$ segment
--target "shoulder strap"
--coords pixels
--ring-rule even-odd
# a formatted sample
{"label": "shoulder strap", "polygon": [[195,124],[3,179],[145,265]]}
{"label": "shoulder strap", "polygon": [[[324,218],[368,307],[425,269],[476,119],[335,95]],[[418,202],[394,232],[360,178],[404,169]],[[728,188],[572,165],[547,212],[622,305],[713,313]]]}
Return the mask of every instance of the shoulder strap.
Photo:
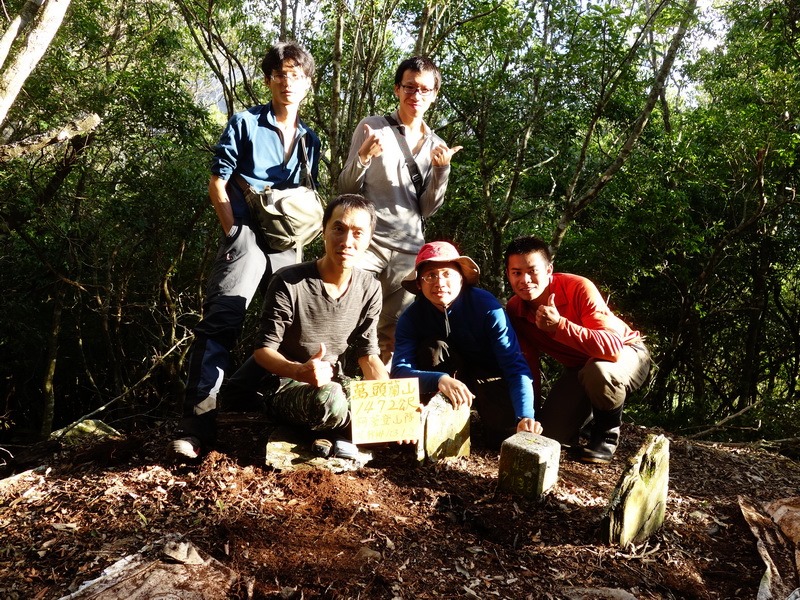
{"label": "shoulder strap", "polygon": [[301,153],[299,158],[301,165],[300,179],[301,183],[307,185],[310,189],[314,190],[316,189],[308,167],[309,163],[305,139],[306,134],[300,137],[300,143]]}
{"label": "shoulder strap", "polygon": [[237,184],[243,195],[246,197],[247,193],[251,190],[255,192],[258,191],[250,185],[239,173],[235,173],[233,177],[234,180]]}
{"label": "shoulder strap", "polygon": [[[316,187],[310,174],[308,167],[309,162],[305,140],[305,135],[300,137],[298,146],[299,150],[300,174],[300,181],[301,185],[305,185],[311,189],[316,191]],[[245,196],[250,189],[257,193],[257,189],[249,185],[243,177],[237,173],[233,177]]]}
{"label": "shoulder strap", "polygon": [[418,198],[422,195],[423,180],[417,164],[412,155],[404,133],[401,133],[399,123],[390,115],[385,115],[384,118],[388,123],[397,140],[405,158],[406,165],[409,171]]}

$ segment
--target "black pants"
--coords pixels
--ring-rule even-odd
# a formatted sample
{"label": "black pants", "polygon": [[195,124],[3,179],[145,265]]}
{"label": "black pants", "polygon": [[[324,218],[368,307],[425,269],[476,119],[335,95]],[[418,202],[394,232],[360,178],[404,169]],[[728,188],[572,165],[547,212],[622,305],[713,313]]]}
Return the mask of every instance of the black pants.
{"label": "black pants", "polygon": [[[459,353],[449,347],[446,341],[431,339],[420,345],[417,353],[418,369],[423,370],[432,370],[445,372],[464,383],[475,396],[472,407],[479,413],[485,444],[491,448],[499,448],[503,440],[516,433],[516,418],[507,383],[500,372],[494,372],[483,367],[465,364]],[[434,394],[422,398],[423,403],[427,402]]]}

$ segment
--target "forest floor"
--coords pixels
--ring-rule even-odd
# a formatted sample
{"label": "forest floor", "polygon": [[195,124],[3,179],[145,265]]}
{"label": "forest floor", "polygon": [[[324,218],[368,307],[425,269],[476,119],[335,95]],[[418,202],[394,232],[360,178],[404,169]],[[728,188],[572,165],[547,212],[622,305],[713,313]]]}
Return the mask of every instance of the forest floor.
{"label": "forest floor", "polygon": [[[42,461],[42,466],[0,481],[0,599],[60,599],[120,559],[165,536],[175,533],[241,576],[229,595],[234,598],[418,599],[449,598],[511,599],[629,597],[641,598],[755,599],[765,568],[737,502],[740,495],[756,504],[797,495],[800,488],[800,463],[754,447],[728,446],[670,437],[670,487],[664,527],[644,544],[622,548],[604,545],[599,539],[599,524],[610,495],[626,463],[652,431],[629,424],[623,425],[623,441],[611,465],[600,467],[576,463],[562,453],[557,486],[536,503],[496,491],[499,453],[482,449],[475,438],[471,456],[418,467],[408,446],[383,450],[359,471],[335,474],[322,469],[276,473],[264,465],[267,430],[260,421],[222,414],[219,446],[195,466],[173,466],[164,461],[163,450],[171,432],[163,428],[119,442],[61,450]],[[605,597],[578,588],[611,588]]]}

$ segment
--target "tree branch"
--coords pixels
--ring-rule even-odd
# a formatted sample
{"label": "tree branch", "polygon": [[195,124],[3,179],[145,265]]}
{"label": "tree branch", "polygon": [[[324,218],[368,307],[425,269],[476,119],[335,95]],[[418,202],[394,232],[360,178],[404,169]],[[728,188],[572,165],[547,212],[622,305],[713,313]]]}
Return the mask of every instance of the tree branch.
{"label": "tree branch", "polygon": [[726,423],[738,417],[761,404],[761,400],[757,400],[757,401],[732,414],[725,417],[706,430],[687,436],[687,439],[693,439],[705,436],[718,430]]}
{"label": "tree branch", "polygon": [[597,179],[589,189],[578,198],[574,200],[568,199],[568,203],[557,225],[552,237],[551,244],[554,250],[558,248],[564,237],[569,226],[574,219],[589,203],[593,201],[627,161],[643,131],[655,106],[659,99],[675,60],[679,48],[688,30],[688,26],[696,11],[697,0],[689,0],[684,16],[675,33],[640,114],[634,123],[630,133],[620,149],[616,158]]}
{"label": "tree branch", "polygon": [[0,146],[0,163],[42,150],[47,147],[62,143],[78,136],[85,135],[97,128],[102,121],[97,114],[92,114],[78,117],[60,128],[51,130],[45,133],[33,136],[14,143]]}

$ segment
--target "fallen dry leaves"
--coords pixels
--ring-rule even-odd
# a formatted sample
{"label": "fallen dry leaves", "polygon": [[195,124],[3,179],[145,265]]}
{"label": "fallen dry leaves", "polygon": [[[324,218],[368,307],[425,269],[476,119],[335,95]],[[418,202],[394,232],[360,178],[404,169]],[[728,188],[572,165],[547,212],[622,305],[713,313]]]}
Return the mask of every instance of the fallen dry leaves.
{"label": "fallen dry leaves", "polygon": [[799,464],[763,450],[672,440],[667,522],[658,534],[643,544],[621,549],[600,544],[597,529],[606,502],[627,458],[635,452],[647,432],[627,424],[617,459],[605,469],[561,459],[559,485],[539,503],[495,492],[498,454],[477,448],[470,457],[419,467],[406,449],[383,451],[362,471],[337,475],[324,471],[277,473],[263,467],[264,427],[231,419],[223,424],[219,449],[195,466],[176,467],[163,463],[159,441],[167,438],[165,432],[147,432],[123,461],[94,460],[89,449],[60,451],[39,468],[0,481],[0,597],[9,599],[60,598],[119,559],[160,538],[177,533],[251,583],[234,597],[273,598],[500,598],[517,599],[566,598],[573,588],[606,588],[625,591],[639,598],[754,599],[764,567],[736,501],[740,495],[758,504],[794,495],[800,487]]}

